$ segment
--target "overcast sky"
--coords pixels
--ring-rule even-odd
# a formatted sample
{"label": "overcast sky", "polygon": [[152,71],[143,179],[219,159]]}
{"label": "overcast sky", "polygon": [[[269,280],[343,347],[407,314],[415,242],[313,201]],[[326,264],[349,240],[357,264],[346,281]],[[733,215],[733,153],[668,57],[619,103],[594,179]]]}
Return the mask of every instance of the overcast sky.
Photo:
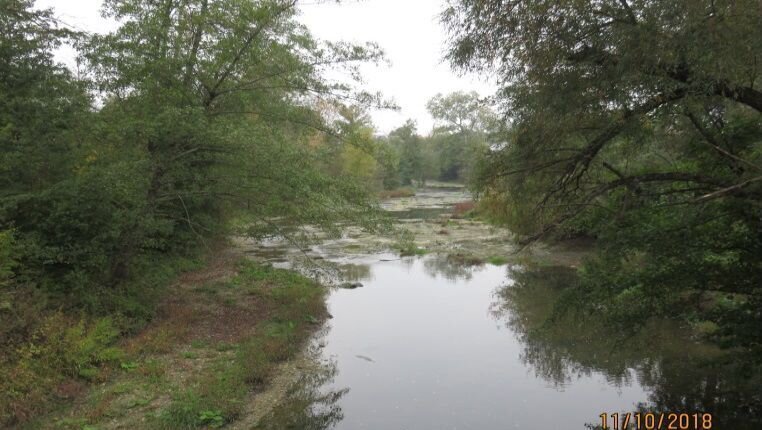
{"label": "overcast sky", "polygon": [[[485,80],[474,76],[460,77],[442,60],[446,37],[437,17],[445,5],[445,0],[376,0],[346,1],[341,4],[329,3],[318,3],[308,0],[302,2],[300,20],[308,26],[317,38],[335,41],[341,40],[357,42],[375,41],[385,50],[391,66],[367,66],[363,68],[367,90],[380,91],[399,105],[400,111],[394,112],[384,111],[371,113],[379,132],[387,132],[402,124],[408,117],[418,122],[419,132],[423,134],[430,132],[433,122],[425,108],[426,101],[438,93],[445,93],[460,90],[468,91],[474,90],[483,95],[491,95],[494,87]],[[59,19],[81,30],[93,32],[106,32],[114,28],[115,24],[100,17],[99,11],[102,0],[37,0],[38,7],[53,7]],[[65,51],[60,54],[62,61],[72,56],[71,51]]]}

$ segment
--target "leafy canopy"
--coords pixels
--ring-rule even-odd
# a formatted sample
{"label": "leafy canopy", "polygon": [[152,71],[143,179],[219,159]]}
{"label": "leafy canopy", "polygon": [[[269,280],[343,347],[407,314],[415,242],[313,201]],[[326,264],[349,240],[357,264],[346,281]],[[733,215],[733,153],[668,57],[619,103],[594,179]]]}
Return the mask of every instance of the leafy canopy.
{"label": "leafy canopy", "polygon": [[728,339],[759,346],[762,267],[761,205],[762,191],[762,97],[760,75],[762,52],[762,11],[756,1],[543,1],[452,0],[442,17],[452,36],[448,57],[455,66],[470,70],[490,70],[502,84],[498,96],[507,123],[513,124],[499,149],[492,152],[480,170],[479,187],[487,204],[528,241],[540,238],[586,235],[597,237],[604,248],[601,260],[584,268],[585,281],[579,289],[580,303],[622,322],[642,322],[650,314],[678,315],[694,321],[708,319],[727,329]]}

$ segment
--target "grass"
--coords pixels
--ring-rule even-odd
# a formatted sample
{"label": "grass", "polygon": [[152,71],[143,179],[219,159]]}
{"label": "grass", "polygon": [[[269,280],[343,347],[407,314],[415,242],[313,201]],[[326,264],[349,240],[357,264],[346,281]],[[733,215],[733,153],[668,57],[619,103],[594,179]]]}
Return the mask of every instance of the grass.
{"label": "grass", "polygon": [[508,260],[504,257],[500,256],[492,256],[487,259],[487,263],[488,263],[495,266],[501,266],[507,264]]}
{"label": "grass", "polygon": [[[65,407],[90,386],[103,381],[120,372],[125,353],[120,342],[127,336],[142,330],[154,313],[156,305],[168,287],[182,272],[199,268],[201,259],[165,256],[149,261],[137,261],[136,277],[117,288],[105,288],[77,291],[65,298],[45,296],[42,292],[21,289],[0,291],[0,306],[7,299],[10,312],[0,309],[0,378],[3,382],[0,391],[0,427],[21,427],[35,418]],[[54,302],[59,303],[55,308],[44,305]]]}
{"label": "grass", "polygon": [[216,356],[207,368],[200,371],[191,381],[190,386],[177,395],[165,410],[157,415],[161,428],[185,428],[218,427],[237,420],[250,393],[266,384],[272,375],[277,364],[288,359],[296,354],[311,331],[307,318],[324,315],[323,289],[312,281],[293,272],[261,266],[251,263],[244,263],[239,266],[239,273],[226,287],[257,298],[270,315],[258,322],[253,333],[243,337],[225,352],[216,351]]}
{"label": "grass", "polygon": [[399,250],[399,254],[401,257],[414,256],[421,256],[426,254],[429,252],[424,248],[413,246],[401,248]]}
{"label": "grass", "polygon": [[311,280],[293,272],[264,266],[248,261],[241,261],[231,267],[211,271],[219,273],[191,275],[172,289],[158,311],[161,316],[140,333],[120,343],[121,356],[113,364],[102,366],[96,384],[77,376],[89,389],[59,410],[27,423],[28,428],[73,429],[111,427],[161,429],[186,429],[222,427],[241,418],[253,395],[264,388],[273,376],[278,365],[298,353],[316,326],[313,322],[322,320],[327,314],[324,301],[325,289]]}

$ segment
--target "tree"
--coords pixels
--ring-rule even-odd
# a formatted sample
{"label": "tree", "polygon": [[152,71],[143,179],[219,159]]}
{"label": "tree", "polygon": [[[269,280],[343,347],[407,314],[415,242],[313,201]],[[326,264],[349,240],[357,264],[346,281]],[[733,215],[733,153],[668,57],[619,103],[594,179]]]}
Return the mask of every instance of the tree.
{"label": "tree", "polygon": [[[84,183],[81,171],[93,149],[83,136],[91,119],[90,100],[83,84],[75,80],[66,68],[54,62],[52,51],[65,41],[77,38],[77,34],[59,28],[50,10],[34,10],[31,1],[2,1],[0,5],[0,146],[3,155],[0,164],[0,231],[14,240],[6,242],[12,259],[19,262],[15,267],[17,282],[34,284],[42,283],[42,274],[59,272],[68,262],[84,266],[94,264],[101,254],[93,249],[86,249],[87,238],[71,237],[80,232],[84,237],[89,226],[84,211],[69,212],[60,204],[60,196],[72,193]],[[68,217],[64,223],[72,229],[57,226],[55,231],[46,231],[57,216]],[[103,192],[83,194],[78,200],[80,205],[87,206],[85,201],[100,199]],[[43,221],[44,214],[50,215],[47,223]]]}
{"label": "tree", "polygon": [[434,130],[432,138],[432,145],[438,159],[439,179],[446,180],[466,180],[470,175],[473,162],[486,147],[489,134],[495,131],[498,120],[495,114],[479,96],[476,92],[456,92],[446,95],[438,94],[427,103],[427,108],[432,116],[439,124]]}
{"label": "tree", "polygon": [[392,145],[398,149],[400,155],[399,168],[401,185],[412,185],[414,180],[422,183],[426,181],[423,172],[423,159],[421,138],[417,135],[415,122],[408,119],[404,125],[390,132],[389,136],[389,140]]}
{"label": "tree", "polygon": [[487,133],[495,128],[497,119],[494,113],[480,97],[477,92],[455,92],[446,95],[438,94],[426,103],[427,109],[434,119],[440,123],[439,129],[445,131],[458,134],[481,133]]}
{"label": "tree", "polygon": [[376,153],[376,147],[371,120],[362,110],[356,107],[349,108],[345,107],[340,111],[343,121],[339,122],[338,127],[342,141],[342,150],[339,158],[341,162],[342,172],[362,183],[373,187],[378,168],[375,157]]}
{"label": "tree", "polygon": [[[334,178],[319,170],[316,157],[308,147],[308,140],[316,131],[331,129],[314,106],[351,99],[370,105],[378,99],[347,84],[330,82],[323,76],[328,68],[344,68],[355,74],[360,63],[380,59],[380,52],[374,45],[325,44],[314,39],[295,19],[295,2],[283,1],[208,0],[148,2],[133,0],[107,0],[104,12],[120,21],[121,27],[108,35],[83,35],[60,29],[50,11],[34,10],[31,1],[0,1],[0,143],[4,155],[0,161],[0,235],[3,239],[2,281],[17,298],[30,297],[33,291],[56,297],[52,302],[97,313],[124,313],[129,318],[145,318],[150,312],[146,292],[123,287],[140,280],[157,259],[188,254],[191,250],[204,247],[209,239],[227,233],[227,220],[242,213],[254,220],[249,233],[257,237],[289,233],[271,220],[277,217],[290,228],[310,223],[334,235],[340,232],[338,220],[352,219],[371,229],[379,225],[379,216],[365,188],[346,178]],[[54,62],[52,51],[64,41],[75,41],[81,50],[81,76],[73,77],[66,68]]]}
{"label": "tree", "polygon": [[[384,228],[385,220],[367,186],[346,173],[335,177],[322,168],[320,154],[311,147],[316,135],[341,135],[318,107],[348,103],[364,106],[384,104],[379,97],[356,89],[356,82],[336,82],[326,78],[327,71],[340,69],[359,79],[358,65],[382,59],[377,46],[320,42],[296,21],[296,2],[283,0],[105,0],[104,13],[120,22],[117,30],[105,35],[78,34],[59,28],[50,10],[35,10],[32,1],[0,0],[0,265],[0,374],[14,382],[0,394],[0,426],[17,426],[24,417],[24,403],[36,398],[42,407],[65,375],[61,350],[76,349],[89,342],[68,334],[68,322],[107,329],[106,344],[114,342],[119,333],[138,329],[151,318],[156,298],[185,261],[208,250],[211,241],[231,233],[260,238],[282,235],[301,247],[316,229],[337,237],[348,222],[370,229]],[[53,60],[53,50],[63,42],[73,42],[80,54],[77,77]],[[343,136],[359,143],[372,140],[367,129],[353,127]]]}
{"label": "tree", "polygon": [[[454,65],[469,70],[490,69],[499,76],[501,108],[515,120],[507,145],[493,152],[479,175],[482,193],[507,205],[506,220],[529,240],[582,233],[599,237],[605,249],[601,262],[587,265],[585,281],[578,291],[584,302],[621,321],[642,322],[649,313],[708,319],[733,330],[724,333],[743,344],[759,344],[762,268],[758,263],[762,250],[760,212],[762,174],[758,142],[762,133],[762,92],[758,91],[762,50],[762,12],[755,1],[687,1],[657,2],[625,0],[616,2],[452,0],[443,17],[453,36],[448,56]],[[697,303],[727,299],[727,306],[697,307]]]}

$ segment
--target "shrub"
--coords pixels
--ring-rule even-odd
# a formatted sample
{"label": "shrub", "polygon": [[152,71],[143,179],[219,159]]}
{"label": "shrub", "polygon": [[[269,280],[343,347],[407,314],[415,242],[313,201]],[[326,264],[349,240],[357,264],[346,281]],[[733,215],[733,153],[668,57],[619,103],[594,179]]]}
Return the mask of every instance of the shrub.
{"label": "shrub", "polygon": [[108,363],[117,363],[124,355],[114,344],[120,333],[110,318],[103,318],[92,321],[68,317],[59,311],[46,317],[30,338],[28,343],[17,349],[13,357],[5,357],[4,363],[0,364],[0,377],[7,386],[0,393],[0,424],[15,423],[29,418],[53,399],[52,394],[54,388],[68,379],[96,379],[102,366]]}

